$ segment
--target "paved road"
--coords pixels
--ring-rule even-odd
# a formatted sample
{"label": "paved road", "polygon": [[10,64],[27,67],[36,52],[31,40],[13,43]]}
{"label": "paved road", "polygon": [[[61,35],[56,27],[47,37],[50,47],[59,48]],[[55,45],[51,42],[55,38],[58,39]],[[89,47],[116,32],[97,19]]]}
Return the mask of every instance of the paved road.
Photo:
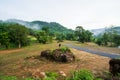
{"label": "paved road", "polygon": [[70,44],[64,44],[67,46],[71,48],[73,48],[79,50],[85,51],[90,53],[100,55],[105,57],[114,58],[120,58],[120,54],[111,53],[107,53],[94,50],[89,50],[91,49],[84,48]]}

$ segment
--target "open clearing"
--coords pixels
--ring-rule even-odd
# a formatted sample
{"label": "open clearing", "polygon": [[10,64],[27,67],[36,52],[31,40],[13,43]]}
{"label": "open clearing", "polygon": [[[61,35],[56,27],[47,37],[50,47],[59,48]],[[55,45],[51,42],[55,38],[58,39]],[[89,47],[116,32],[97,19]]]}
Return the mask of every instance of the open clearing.
{"label": "open clearing", "polygon": [[[30,46],[19,49],[10,50],[6,50],[0,51],[0,74],[7,75],[14,75],[20,77],[30,77],[33,72],[37,70],[44,71],[54,71],[58,72],[59,71],[64,71],[68,76],[70,72],[71,71],[76,70],[84,68],[85,69],[91,70],[94,74],[102,76],[104,72],[108,71],[109,67],[108,61],[109,63],[110,58],[100,56],[86,52],[77,50],[75,49],[71,49],[71,51],[75,54],[76,58],[76,61],[71,63],[66,63],[54,62],[47,60],[43,58],[40,58],[38,59],[39,56],[41,51],[48,49],[53,49],[58,48],[58,43],[54,41],[52,44],[44,44],[46,45],[41,44],[37,44],[37,43]],[[62,43],[63,44],[67,42]]]}

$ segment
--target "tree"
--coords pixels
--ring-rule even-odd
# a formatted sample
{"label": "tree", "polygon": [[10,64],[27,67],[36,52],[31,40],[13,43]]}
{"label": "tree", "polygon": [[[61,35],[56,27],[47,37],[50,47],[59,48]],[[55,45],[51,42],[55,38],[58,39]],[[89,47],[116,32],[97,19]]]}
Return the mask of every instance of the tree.
{"label": "tree", "polygon": [[102,37],[102,42],[106,47],[108,44],[109,38],[107,33],[105,32]]}
{"label": "tree", "polygon": [[63,41],[65,38],[65,34],[59,34],[61,33],[57,34],[56,39],[57,40],[59,41],[57,42],[63,42]]}
{"label": "tree", "polygon": [[43,29],[41,30],[45,31],[46,34],[49,35],[49,27],[46,26],[41,28]]}
{"label": "tree", "polygon": [[74,33],[67,33],[66,35],[66,39],[69,40],[76,40],[76,37]]}
{"label": "tree", "polygon": [[92,33],[88,30],[86,30],[85,33],[84,38],[85,36],[85,41],[87,42],[91,42],[93,37],[92,35],[94,34]]}
{"label": "tree", "polygon": [[28,41],[27,37],[28,31],[26,27],[18,24],[12,24],[10,25],[9,26],[9,30],[10,40],[11,42],[16,44],[16,46],[17,44],[20,49],[22,47],[20,46],[24,46],[28,43],[27,39]]}
{"label": "tree", "polygon": [[77,35],[78,37],[78,41],[84,43],[84,42],[88,42],[92,41],[92,33],[89,31],[82,28],[84,27],[80,26],[77,26],[75,30],[76,37]]}
{"label": "tree", "polygon": [[115,45],[115,46],[119,46],[120,44],[120,35],[117,34],[113,36],[113,41]]}
{"label": "tree", "polygon": [[0,41],[1,45],[5,45],[6,49],[8,49],[9,48],[10,40],[8,36],[8,33],[6,32],[2,32],[4,33],[0,33]]}
{"label": "tree", "polygon": [[47,42],[47,33],[46,35],[45,31],[41,31],[43,30],[40,31],[36,33],[36,37],[40,44],[41,43],[46,44]]}
{"label": "tree", "polygon": [[102,45],[102,38],[98,38],[96,42],[96,44],[100,45],[98,46]]}
{"label": "tree", "polygon": [[84,30],[82,26],[77,26],[75,30],[75,33],[78,37],[78,41],[82,42],[83,44],[84,42]]}

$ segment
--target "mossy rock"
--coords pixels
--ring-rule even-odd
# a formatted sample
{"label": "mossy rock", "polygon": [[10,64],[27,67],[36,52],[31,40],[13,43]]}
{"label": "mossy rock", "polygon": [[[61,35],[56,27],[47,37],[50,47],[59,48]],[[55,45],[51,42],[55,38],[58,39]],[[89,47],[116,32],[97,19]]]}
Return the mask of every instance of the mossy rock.
{"label": "mossy rock", "polygon": [[50,59],[55,61],[64,62],[71,62],[75,60],[75,56],[73,54],[70,50],[71,49],[67,49],[59,48],[61,49],[56,49],[52,51],[50,50],[46,50],[41,52],[41,57],[45,57],[46,59]]}

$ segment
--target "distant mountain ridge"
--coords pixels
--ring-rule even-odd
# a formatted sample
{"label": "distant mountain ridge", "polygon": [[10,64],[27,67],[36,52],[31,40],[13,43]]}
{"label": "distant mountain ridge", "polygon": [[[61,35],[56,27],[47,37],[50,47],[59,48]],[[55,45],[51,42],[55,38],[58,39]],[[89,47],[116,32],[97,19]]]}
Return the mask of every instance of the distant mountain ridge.
{"label": "distant mountain ridge", "polygon": [[[17,19],[9,19],[5,21],[0,20],[0,22],[16,23],[20,24],[32,29],[39,30],[43,27],[49,27],[50,32],[55,32],[58,33],[56,32],[63,33],[72,33],[75,31],[71,29],[69,29],[60,24],[56,22],[50,22],[35,20],[37,21],[30,21],[32,22]],[[95,35],[93,36],[98,36],[104,33],[106,29],[107,29],[109,32],[110,28],[99,28],[101,29],[97,29],[89,30]],[[113,28],[116,32],[117,30],[117,32],[120,36],[120,26],[116,26]]]}
{"label": "distant mountain ridge", "polygon": [[39,30],[43,27],[49,27],[49,30],[52,32],[67,33],[70,33],[74,31],[71,29],[69,29],[56,22],[52,22],[38,21],[39,20],[30,22],[16,19],[9,19],[3,22],[13,23],[17,23],[25,26],[29,28]]}
{"label": "distant mountain ridge", "polygon": [[[96,36],[101,35],[105,33],[105,31],[108,31],[112,29],[110,28],[102,28],[98,29],[94,29],[90,31],[95,34],[93,35]],[[112,28],[114,29],[112,30],[115,30],[120,36],[120,26],[116,26]]]}

